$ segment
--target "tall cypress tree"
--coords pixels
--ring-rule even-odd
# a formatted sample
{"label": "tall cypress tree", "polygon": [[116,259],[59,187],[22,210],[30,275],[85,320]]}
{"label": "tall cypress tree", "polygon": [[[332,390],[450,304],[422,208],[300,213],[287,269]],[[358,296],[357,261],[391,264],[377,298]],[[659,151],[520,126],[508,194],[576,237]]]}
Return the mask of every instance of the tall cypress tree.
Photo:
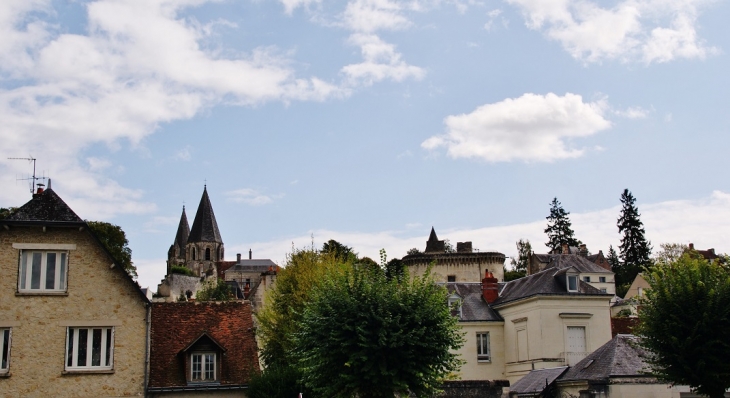
{"label": "tall cypress tree", "polygon": [[571,222],[568,216],[570,213],[564,210],[560,202],[555,197],[550,205],[550,215],[546,218],[548,221],[548,226],[544,231],[547,235],[549,240],[545,245],[553,251],[559,251],[563,244],[567,244],[570,246],[578,246],[581,242],[575,238]]}
{"label": "tall cypress tree", "polygon": [[651,264],[650,256],[651,252],[650,242],[647,241],[644,235],[645,231],[637,208],[635,204],[635,199],[629,190],[625,189],[621,196],[622,210],[617,224],[620,234],[622,234],[621,242],[619,246],[619,256],[621,263],[618,272],[616,272],[616,285],[630,284],[639,272],[645,267]]}

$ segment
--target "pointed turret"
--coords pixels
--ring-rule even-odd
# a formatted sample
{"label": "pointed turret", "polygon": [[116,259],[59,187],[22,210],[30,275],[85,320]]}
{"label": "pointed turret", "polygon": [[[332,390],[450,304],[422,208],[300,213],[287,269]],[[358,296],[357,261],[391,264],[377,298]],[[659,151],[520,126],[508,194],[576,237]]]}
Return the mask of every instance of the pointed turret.
{"label": "pointed turret", "polygon": [[173,245],[175,252],[175,256],[182,259],[185,259],[185,247],[188,241],[190,229],[184,206],[183,208],[178,228],[175,239]]}
{"label": "pointed turret", "polygon": [[206,186],[203,193],[194,221],[187,240],[189,243],[204,242],[208,242],[223,243],[209,197],[207,191],[207,186]]}
{"label": "pointed turret", "polygon": [[425,253],[429,253],[438,252],[442,253],[445,252],[445,242],[442,240],[438,240],[438,238],[433,227],[432,228],[431,232],[427,243]]}

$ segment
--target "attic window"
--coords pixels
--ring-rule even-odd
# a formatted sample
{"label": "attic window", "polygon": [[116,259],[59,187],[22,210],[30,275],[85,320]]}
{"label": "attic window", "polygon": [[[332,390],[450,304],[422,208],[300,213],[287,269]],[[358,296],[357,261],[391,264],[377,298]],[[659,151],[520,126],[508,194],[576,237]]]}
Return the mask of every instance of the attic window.
{"label": "attic window", "polygon": [[203,353],[196,352],[191,354],[191,374],[190,372],[191,382],[216,382],[216,353],[211,352]]}
{"label": "attic window", "polygon": [[457,316],[460,320],[462,316],[462,302],[461,298],[457,295],[453,295],[448,298],[448,305],[451,311],[451,315],[453,316]]}
{"label": "attic window", "polygon": [[451,282],[456,282],[456,276],[454,275],[448,275],[447,278],[447,282],[453,283]]}
{"label": "attic window", "polygon": [[571,292],[577,292],[578,290],[578,276],[576,275],[568,275],[567,278],[567,283],[568,291]]}

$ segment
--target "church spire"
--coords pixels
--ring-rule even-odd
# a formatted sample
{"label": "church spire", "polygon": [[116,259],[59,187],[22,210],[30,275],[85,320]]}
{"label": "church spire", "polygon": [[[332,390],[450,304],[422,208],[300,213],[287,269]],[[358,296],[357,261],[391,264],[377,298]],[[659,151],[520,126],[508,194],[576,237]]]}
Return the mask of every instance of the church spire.
{"label": "church spire", "polygon": [[187,243],[190,232],[190,228],[188,222],[185,210],[185,205],[183,208],[179,224],[174,243],[174,247],[179,250],[177,252],[179,258],[185,258],[185,246]]}
{"label": "church spire", "polygon": [[207,191],[207,186],[206,186],[202,195],[193,224],[188,237],[188,242],[210,242],[223,243],[209,197]]}

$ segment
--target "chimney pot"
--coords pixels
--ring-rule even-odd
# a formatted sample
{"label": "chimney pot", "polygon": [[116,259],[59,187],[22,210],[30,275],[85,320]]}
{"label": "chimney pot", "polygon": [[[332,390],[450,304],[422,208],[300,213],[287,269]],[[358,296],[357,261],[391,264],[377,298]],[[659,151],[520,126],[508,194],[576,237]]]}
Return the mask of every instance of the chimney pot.
{"label": "chimney pot", "polygon": [[241,253],[237,253],[237,262],[240,263],[241,259]]}
{"label": "chimney pot", "polygon": [[252,258],[252,251],[250,248],[249,253],[249,260],[253,259]]}
{"label": "chimney pot", "polygon": [[482,281],[482,291],[483,297],[486,302],[490,304],[497,300],[499,296],[498,285],[498,281],[490,271],[486,269],[484,278]]}
{"label": "chimney pot", "polygon": [[689,249],[692,250],[696,250],[694,249],[694,245],[693,243],[689,243]]}

